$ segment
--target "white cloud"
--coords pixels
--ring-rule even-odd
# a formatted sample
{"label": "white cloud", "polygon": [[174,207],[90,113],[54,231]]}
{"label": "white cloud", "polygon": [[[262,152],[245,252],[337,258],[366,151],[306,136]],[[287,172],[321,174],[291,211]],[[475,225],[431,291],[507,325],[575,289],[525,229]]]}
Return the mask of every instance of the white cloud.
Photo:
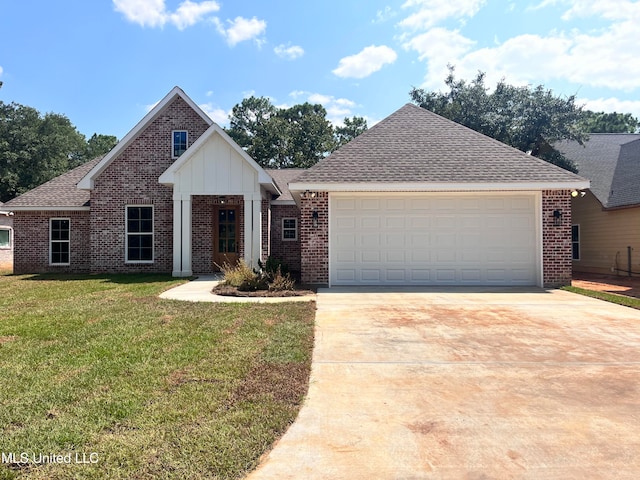
{"label": "white cloud", "polygon": [[620,113],[631,113],[635,118],[640,118],[640,100],[622,100],[615,97],[608,98],[588,99],[583,98],[575,100],[578,105],[584,105],[585,109],[597,112],[604,112],[611,113],[615,112]]}
{"label": "white cloud", "polygon": [[449,18],[453,18],[460,19],[472,17],[477,13],[486,2],[486,0],[407,0],[402,6],[403,10],[417,7],[417,11],[411,14],[398,23],[400,27],[411,30],[424,29],[428,29]]}
{"label": "white cloud", "polygon": [[228,124],[229,120],[229,116],[230,112],[228,112],[216,106],[210,102],[207,103],[199,104],[199,106],[213,121],[219,125],[223,125]]}
{"label": "white cloud", "polygon": [[360,53],[342,58],[339,62],[338,67],[332,71],[337,76],[345,78],[364,78],[381,69],[384,65],[394,63],[397,58],[396,52],[388,46],[378,46],[372,45],[363,49]]}
{"label": "white cloud", "polygon": [[220,10],[220,5],[215,1],[211,0],[199,2],[193,2],[189,0],[183,1],[173,13],[166,10],[165,0],[113,0],[115,10],[123,14],[128,21],[138,24],[144,27],[162,27],[167,23],[171,23],[181,30],[198,22],[204,19],[208,14]]}
{"label": "white cloud", "polygon": [[[640,30],[636,27],[640,21],[640,3],[623,0],[546,0],[531,9],[565,6],[563,18],[594,17],[609,24],[598,30],[582,30],[575,28],[566,31],[554,30],[546,34],[522,34],[490,47],[477,48],[474,41],[466,37],[459,31],[441,27],[426,27],[424,32],[415,32],[413,23],[409,29],[407,19],[398,25],[406,27],[401,37],[404,48],[418,53],[418,58],[426,63],[427,70],[423,86],[427,88],[441,88],[447,73],[447,64],[455,65],[457,78],[472,79],[479,70],[487,73],[486,81],[488,86],[492,86],[502,78],[513,84],[537,84],[560,80],[586,86],[601,87],[630,91],[640,87],[640,63],[635,52],[640,41]],[[420,5],[431,2],[426,0],[411,0],[404,5]],[[475,6],[482,5],[474,1]]]}
{"label": "white cloud", "polygon": [[232,20],[227,20],[228,28],[218,19],[214,19],[214,23],[219,33],[224,37],[230,46],[234,46],[243,41],[254,39],[260,47],[264,41],[257,38],[265,32],[267,24],[265,20],[260,20],[255,17],[248,19],[239,16]]}
{"label": "white cloud", "polygon": [[303,56],[304,54],[304,50],[302,47],[295,45],[288,45],[282,44],[274,47],[274,52],[280,57],[284,59],[290,60],[294,60]]}
{"label": "white cloud", "polygon": [[[345,118],[355,115],[352,110],[358,105],[354,101],[344,98],[336,98],[335,96],[318,93],[309,92],[301,90],[296,90],[289,93],[289,95],[297,103],[305,101],[314,104],[321,104],[327,112],[327,119],[335,126],[342,126]],[[288,108],[292,105],[286,105],[281,108]]]}

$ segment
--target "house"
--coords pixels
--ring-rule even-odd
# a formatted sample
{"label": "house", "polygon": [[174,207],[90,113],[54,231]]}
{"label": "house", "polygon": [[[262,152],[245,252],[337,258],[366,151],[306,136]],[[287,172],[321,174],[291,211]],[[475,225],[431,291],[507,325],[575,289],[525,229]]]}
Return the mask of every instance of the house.
{"label": "house", "polygon": [[13,220],[11,212],[4,210],[2,201],[0,204],[0,271],[4,271],[12,269],[13,263]]}
{"label": "house", "polygon": [[108,154],[59,177],[9,202],[15,214],[15,273],[49,271],[116,272],[171,272],[175,277],[214,272],[222,262],[243,258],[252,265],[271,254],[299,270],[304,283],[344,285],[524,285],[553,286],[568,283],[571,277],[571,190],[588,188],[588,181],[413,105],[409,103],[308,170],[266,170],[259,166],[177,86],[148,113]]}
{"label": "house", "polygon": [[579,194],[572,200],[572,220],[573,270],[577,272],[629,275],[640,275],[640,134],[591,134],[584,146],[574,142],[561,142],[556,146],[564,155],[575,163],[579,174],[591,181],[591,186],[583,195]]}

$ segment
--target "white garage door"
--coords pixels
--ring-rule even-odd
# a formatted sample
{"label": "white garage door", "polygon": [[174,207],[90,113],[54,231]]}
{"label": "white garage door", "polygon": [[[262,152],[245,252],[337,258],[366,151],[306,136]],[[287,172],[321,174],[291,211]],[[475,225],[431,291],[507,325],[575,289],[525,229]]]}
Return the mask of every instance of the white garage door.
{"label": "white garage door", "polygon": [[485,194],[374,194],[330,194],[330,280],[332,285],[538,285],[538,244],[536,232],[536,196],[532,194],[489,195]]}

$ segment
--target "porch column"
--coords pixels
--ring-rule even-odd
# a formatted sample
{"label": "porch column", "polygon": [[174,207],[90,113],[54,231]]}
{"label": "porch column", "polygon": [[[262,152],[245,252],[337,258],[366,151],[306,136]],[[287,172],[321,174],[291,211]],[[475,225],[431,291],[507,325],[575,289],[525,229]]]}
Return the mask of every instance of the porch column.
{"label": "porch column", "polygon": [[244,194],[244,258],[246,263],[251,266],[257,266],[258,259],[260,259],[261,237],[261,194]]}
{"label": "porch column", "polygon": [[177,277],[187,277],[192,275],[191,256],[191,195],[174,194],[173,201],[173,269],[172,276]]}

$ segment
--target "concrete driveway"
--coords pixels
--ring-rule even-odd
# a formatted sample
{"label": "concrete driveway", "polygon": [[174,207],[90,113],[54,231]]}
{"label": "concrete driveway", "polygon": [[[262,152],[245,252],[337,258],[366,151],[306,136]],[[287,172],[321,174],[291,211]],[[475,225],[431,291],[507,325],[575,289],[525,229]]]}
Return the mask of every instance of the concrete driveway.
{"label": "concrete driveway", "polygon": [[637,479],[640,474],[640,312],[567,292],[532,289],[332,289],[319,291],[314,359],[309,394],[296,422],[248,479],[275,479],[595,479]]}

